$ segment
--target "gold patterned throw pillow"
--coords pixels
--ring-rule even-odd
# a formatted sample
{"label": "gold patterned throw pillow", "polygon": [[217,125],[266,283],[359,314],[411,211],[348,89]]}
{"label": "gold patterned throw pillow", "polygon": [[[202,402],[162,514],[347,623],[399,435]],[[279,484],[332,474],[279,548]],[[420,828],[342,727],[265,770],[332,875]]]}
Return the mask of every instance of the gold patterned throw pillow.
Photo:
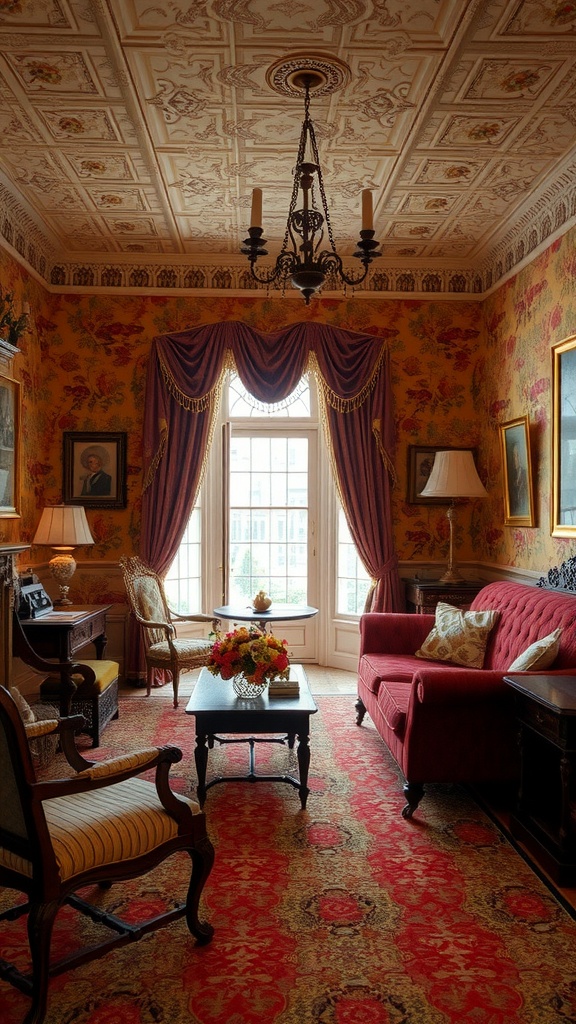
{"label": "gold patterned throw pillow", "polygon": [[483,668],[485,651],[489,635],[499,616],[499,611],[465,611],[440,601],[436,608],[436,618],[435,625],[416,653],[416,657],[430,660],[448,662],[473,668]]}
{"label": "gold patterned throw pillow", "polygon": [[561,628],[557,628],[553,632],[537,641],[531,645],[513,661],[508,670],[516,672],[525,671],[541,671],[551,667],[557,656],[560,644]]}

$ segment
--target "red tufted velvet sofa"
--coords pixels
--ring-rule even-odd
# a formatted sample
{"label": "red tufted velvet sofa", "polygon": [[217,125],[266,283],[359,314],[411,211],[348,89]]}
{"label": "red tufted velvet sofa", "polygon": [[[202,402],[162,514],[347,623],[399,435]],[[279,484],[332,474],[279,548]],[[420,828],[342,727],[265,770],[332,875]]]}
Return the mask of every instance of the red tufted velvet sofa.
{"label": "red tufted velvet sofa", "polygon": [[550,672],[576,675],[576,594],[508,582],[495,582],[483,587],[470,606],[474,610],[499,610],[500,616],[490,635],[483,668],[475,669],[416,658],[414,654],[435,624],[434,615],[383,613],[365,613],[360,620],[361,639],[358,676],[357,725],[361,725],[367,711],[404,775],[406,803],[401,814],[409,819],[424,795],[424,783],[472,783],[510,781],[518,776],[517,748],[513,712],[513,693],[502,680],[512,662],[531,644],[561,626],[563,631],[559,653]]}

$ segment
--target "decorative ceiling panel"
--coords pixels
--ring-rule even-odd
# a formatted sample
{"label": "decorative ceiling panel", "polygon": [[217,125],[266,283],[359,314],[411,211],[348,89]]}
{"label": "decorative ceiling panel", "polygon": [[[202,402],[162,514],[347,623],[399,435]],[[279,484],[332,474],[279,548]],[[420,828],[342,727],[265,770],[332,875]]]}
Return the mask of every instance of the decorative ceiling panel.
{"label": "decorative ceiling panel", "polygon": [[303,101],[270,88],[266,72],[280,58],[305,53],[341,62],[349,69],[339,90],[312,99],[311,106],[336,245],[348,257],[358,237],[362,189],[373,189],[376,233],[383,251],[364,287],[368,290],[419,290],[432,274],[444,290],[478,292],[489,287],[576,219],[576,4],[549,0],[261,0],[59,0],[0,3],[0,230],[7,242],[53,286],[250,288],[246,259],[239,252],[248,227],[252,186],[263,188],[264,231],[271,257],[279,251],[285,228],[303,109]]}

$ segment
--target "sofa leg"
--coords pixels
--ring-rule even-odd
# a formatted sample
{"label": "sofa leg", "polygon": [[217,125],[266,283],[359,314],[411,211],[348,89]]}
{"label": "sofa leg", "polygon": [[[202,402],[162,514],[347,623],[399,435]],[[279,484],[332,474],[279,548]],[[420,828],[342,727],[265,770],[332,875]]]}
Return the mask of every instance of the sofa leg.
{"label": "sofa leg", "polygon": [[366,713],[366,709],[360,697],[359,696],[355,704],[356,712],[356,725],[361,726]]}
{"label": "sofa leg", "polygon": [[408,801],[401,812],[404,819],[410,819],[418,806],[424,795],[424,785],[417,783],[412,783],[406,782],[403,788],[404,794]]}

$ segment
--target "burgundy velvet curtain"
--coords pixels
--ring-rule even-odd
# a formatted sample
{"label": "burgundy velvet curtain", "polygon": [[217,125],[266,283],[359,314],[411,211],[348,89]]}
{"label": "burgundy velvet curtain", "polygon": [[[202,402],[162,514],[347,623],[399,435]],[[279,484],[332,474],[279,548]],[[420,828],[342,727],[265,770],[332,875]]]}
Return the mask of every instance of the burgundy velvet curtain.
{"label": "burgundy velvet curtain", "polygon": [[317,373],[333,467],[349,527],[363,563],[375,582],[369,606],[374,610],[399,610],[403,605],[392,535],[390,503],[393,439],[393,420],[386,344],[380,339],[315,323],[299,323],[265,335],[240,322],[222,322],[154,339],[148,368],[144,430],[144,487],[142,505],[141,555],[158,571],[164,574],[175,556],[201,481],[226,369],[234,365],[246,389],[263,403],[281,401],[293,391],[307,368]]}

